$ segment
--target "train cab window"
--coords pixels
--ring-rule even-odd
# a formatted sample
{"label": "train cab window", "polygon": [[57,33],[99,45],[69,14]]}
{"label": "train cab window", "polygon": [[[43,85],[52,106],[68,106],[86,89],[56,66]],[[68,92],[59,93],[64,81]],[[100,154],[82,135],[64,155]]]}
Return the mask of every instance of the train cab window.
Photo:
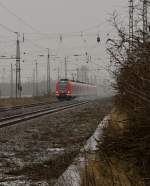
{"label": "train cab window", "polygon": [[59,84],[60,90],[65,90],[67,85],[68,81],[60,81]]}

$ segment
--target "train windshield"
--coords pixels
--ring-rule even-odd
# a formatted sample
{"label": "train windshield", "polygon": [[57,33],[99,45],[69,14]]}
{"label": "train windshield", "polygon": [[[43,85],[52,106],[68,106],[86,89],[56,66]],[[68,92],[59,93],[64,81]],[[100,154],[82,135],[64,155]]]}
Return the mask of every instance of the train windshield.
{"label": "train windshield", "polygon": [[68,81],[60,81],[59,84],[60,90],[65,90],[66,88],[66,84],[67,86]]}

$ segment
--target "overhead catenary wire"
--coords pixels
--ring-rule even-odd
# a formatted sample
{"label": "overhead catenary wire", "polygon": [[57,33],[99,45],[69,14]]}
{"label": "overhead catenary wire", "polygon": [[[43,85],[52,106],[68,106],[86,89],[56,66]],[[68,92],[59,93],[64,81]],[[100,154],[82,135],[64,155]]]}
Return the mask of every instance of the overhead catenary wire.
{"label": "overhead catenary wire", "polygon": [[[91,36],[95,36],[100,33],[100,30],[99,30],[95,33],[96,32],[88,33],[84,33],[89,31],[91,30],[95,30],[93,29],[98,28],[100,29],[103,25],[107,23],[108,22],[105,22],[89,27],[86,28],[78,31],[68,32],[52,33],[46,33],[42,32],[44,33],[40,32],[41,33],[37,32],[39,33],[34,32],[36,33],[30,33],[26,32],[24,33],[28,36],[31,35],[32,37],[35,36],[37,37],[42,36],[47,38],[50,39],[60,38],[60,36],[64,38],[82,37],[83,36],[87,37]],[[44,38],[39,38],[42,39],[46,39]]]}
{"label": "overhead catenary wire", "polygon": [[[26,39],[26,41],[33,45],[35,47],[40,49],[45,50],[45,47],[38,44],[29,39]],[[6,30],[12,33],[16,33],[16,32],[7,26],[3,24],[0,24],[1,27]],[[94,47],[92,45],[92,47],[88,47],[92,49],[93,48],[93,49],[98,47],[96,46],[96,44]],[[58,45],[57,51],[57,53],[60,47],[60,41]],[[80,47],[75,47],[75,48],[71,49],[74,50],[76,48],[77,49],[82,48]],[[53,50],[55,50],[54,48]]]}
{"label": "overhead catenary wire", "polygon": [[15,33],[17,32],[13,30],[7,26],[3,24],[0,24],[1,27],[9,32],[14,33]]}
{"label": "overhead catenary wire", "polygon": [[[0,24],[0,28],[1,27],[9,32],[14,34],[19,33],[17,32],[5,25],[4,24]],[[28,39],[25,39],[34,46],[41,49],[45,50],[45,47],[41,46],[34,42]]]}
{"label": "overhead catenary wire", "polygon": [[[104,24],[103,22],[102,24],[100,24],[93,26],[87,28],[80,31],[67,33],[63,33],[62,36],[63,34],[66,38],[66,36],[68,37],[81,36],[81,35],[83,32],[91,30],[95,28],[98,28]],[[12,15],[16,17],[16,18],[20,20],[26,25],[32,29],[32,30],[37,31],[37,29],[36,29],[25,21],[20,17],[13,12],[13,11],[8,8],[1,2],[0,1],[0,6],[6,10]],[[7,30],[8,31],[13,32],[11,33],[15,33],[15,31],[6,26],[7,25],[1,24],[0,26]],[[30,39],[30,43],[31,41],[33,45],[39,48],[45,48],[43,47],[42,47],[39,45],[35,43],[33,43]],[[36,34],[40,35],[38,34],[42,35],[40,34],[44,35],[42,34],[46,35],[45,34],[47,35],[47,33],[42,33],[38,31],[38,33]],[[93,34],[89,34],[91,35],[95,35],[95,33]]]}
{"label": "overhead catenary wire", "polygon": [[40,45],[28,39],[25,40],[35,47],[41,49],[46,50],[46,47]]}
{"label": "overhead catenary wire", "polygon": [[[32,33],[30,34],[47,35],[49,38],[49,34],[52,35],[54,35],[50,33],[43,33],[36,29],[31,25],[24,20],[24,19],[20,17],[7,7],[0,1],[0,6],[3,8],[12,15],[22,22],[31,29],[37,33]],[[88,27],[84,29],[82,29],[79,31],[70,32],[66,33],[60,33],[64,36],[62,37],[69,37],[80,36],[84,33],[82,32],[86,32],[92,30],[96,28],[100,28],[101,27],[105,24],[107,23],[105,22],[92,26]],[[56,34],[56,33],[54,34],[55,36],[58,35],[57,36],[61,34]]]}
{"label": "overhead catenary wire", "polygon": [[[32,29],[35,33],[30,34],[25,32],[25,40],[24,44],[27,45],[25,44],[29,43],[36,48],[41,49],[39,50],[43,51],[47,48],[43,46],[40,45],[42,44],[37,44],[34,40],[33,36],[41,37],[42,35],[41,41],[43,38],[43,37],[48,39],[55,38],[60,38],[60,35],[62,35],[62,38],[73,38],[77,37],[82,38],[82,33],[84,36],[85,37],[96,36],[100,31],[100,27],[104,24],[98,24],[94,26],[89,27],[82,30],[76,32],[72,32],[57,34],[51,35],[51,33],[42,33],[33,28],[32,26],[30,27],[29,24],[24,22],[24,20],[15,14],[10,10],[6,7],[4,8],[6,9],[14,16],[26,25]],[[12,29],[3,24],[0,24],[0,26],[4,28],[6,30],[12,33],[17,33]],[[57,49],[54,49],[58,55],[61,46],[64,50],[64,45],[63,48],[61,44],[64,41],[60,42],[60,39],[59,42],[57,46]],[[85,46],[89,49],[93,49],[93,50],[99,46],[97,45],[91,46]],[[90,33],[88,32],[93,30],[95,29],[99,30],[98,31]],[[75,47],[70,50],[79,49],[83,47],[81,47]],[[1,5],[3,6],[0,1],[0,7]],[[70,48],[71,47],[67,48],[70,49]],[[32,38],[29,37],[31,36]],[[22,43],[24,42],[19,42]],[[57,59],[57,54],[56,57]]]}
{"label": "overhead catenary wire", "polygon": [[2,7],[4,9],[8,12],[10,12],[8,13],[15,17],[25,25],[32,30],[36,32],[40,32],[39,33],[41,32],[39,31],[33,27],[33,26],[28,23],[22,18],[17,15],[11,10],[7,7],[0,1],[0,7]]}

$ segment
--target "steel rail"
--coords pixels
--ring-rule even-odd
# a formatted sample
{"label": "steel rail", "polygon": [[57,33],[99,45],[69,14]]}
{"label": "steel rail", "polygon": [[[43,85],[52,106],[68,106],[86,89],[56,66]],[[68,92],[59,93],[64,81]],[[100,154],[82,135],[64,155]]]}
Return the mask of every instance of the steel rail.
{"label": "steel rail", "polygon": [[[6,121],[20,117],[24,117],[29,115],[32,114],[41,113],[39,112],[45,111],[56,108],[58,107],[58,108],[66,106],[64,105],[60,105],[58,106],[49,108],[45,108],[33,111],[29,111],[25,113],[21,113],[6,117],[2,118],[0,118],[0,122]],[[73,104],[72,102],[71,104]]]}
{"label": "steel rail", "polygon": [[63,106],[58,106],[54,108],[43,109],[41,110],[36,111],[23,114],[20,114],[4,118],[3,117],[0,121],[0,128],[3,128],[9,126],[14,125],[21,122],[29,120],[40,117],[46,115],[50,114],[55,113],[69,109],[85,104],[89,103],[88,101],[84,101],[79,103],[74,103]]}
{"label": "steel rail", "polygon": [[39,106],[53,104],[51,103],[56,103],[59,101],[55,101],[51,102],[43,102],[35,103],[27,105],[19,106],[21,105],[9,107],[0,107],[0,112],[5,112],[13,110],[21,109],[26,108],[38,107]]}

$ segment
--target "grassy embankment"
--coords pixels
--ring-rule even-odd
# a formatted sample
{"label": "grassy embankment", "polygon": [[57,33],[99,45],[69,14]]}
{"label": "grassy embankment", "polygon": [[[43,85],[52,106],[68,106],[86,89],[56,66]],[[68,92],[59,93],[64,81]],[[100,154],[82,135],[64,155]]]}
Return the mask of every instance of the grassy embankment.
{"label": "grassy embankment", "polygon": [[121,85],[124,84],[123,91],[118,93],[114,102],[114,108],[111,113],[108,127],[104,129],[101,143],[99,145],[99,151],[97,157],[92,160],[89,157],[89,165],[85,167],[83,185],[90,186],[121,186],[119,185],[126,186],[146,186],[150,185],[150,118],[150,108],[149,95],[150,85],[148,79],[150,79],[150,64],[145,63],[141,64],[136,64],[130,65],[130,67],[123,70],[118,80]]}

